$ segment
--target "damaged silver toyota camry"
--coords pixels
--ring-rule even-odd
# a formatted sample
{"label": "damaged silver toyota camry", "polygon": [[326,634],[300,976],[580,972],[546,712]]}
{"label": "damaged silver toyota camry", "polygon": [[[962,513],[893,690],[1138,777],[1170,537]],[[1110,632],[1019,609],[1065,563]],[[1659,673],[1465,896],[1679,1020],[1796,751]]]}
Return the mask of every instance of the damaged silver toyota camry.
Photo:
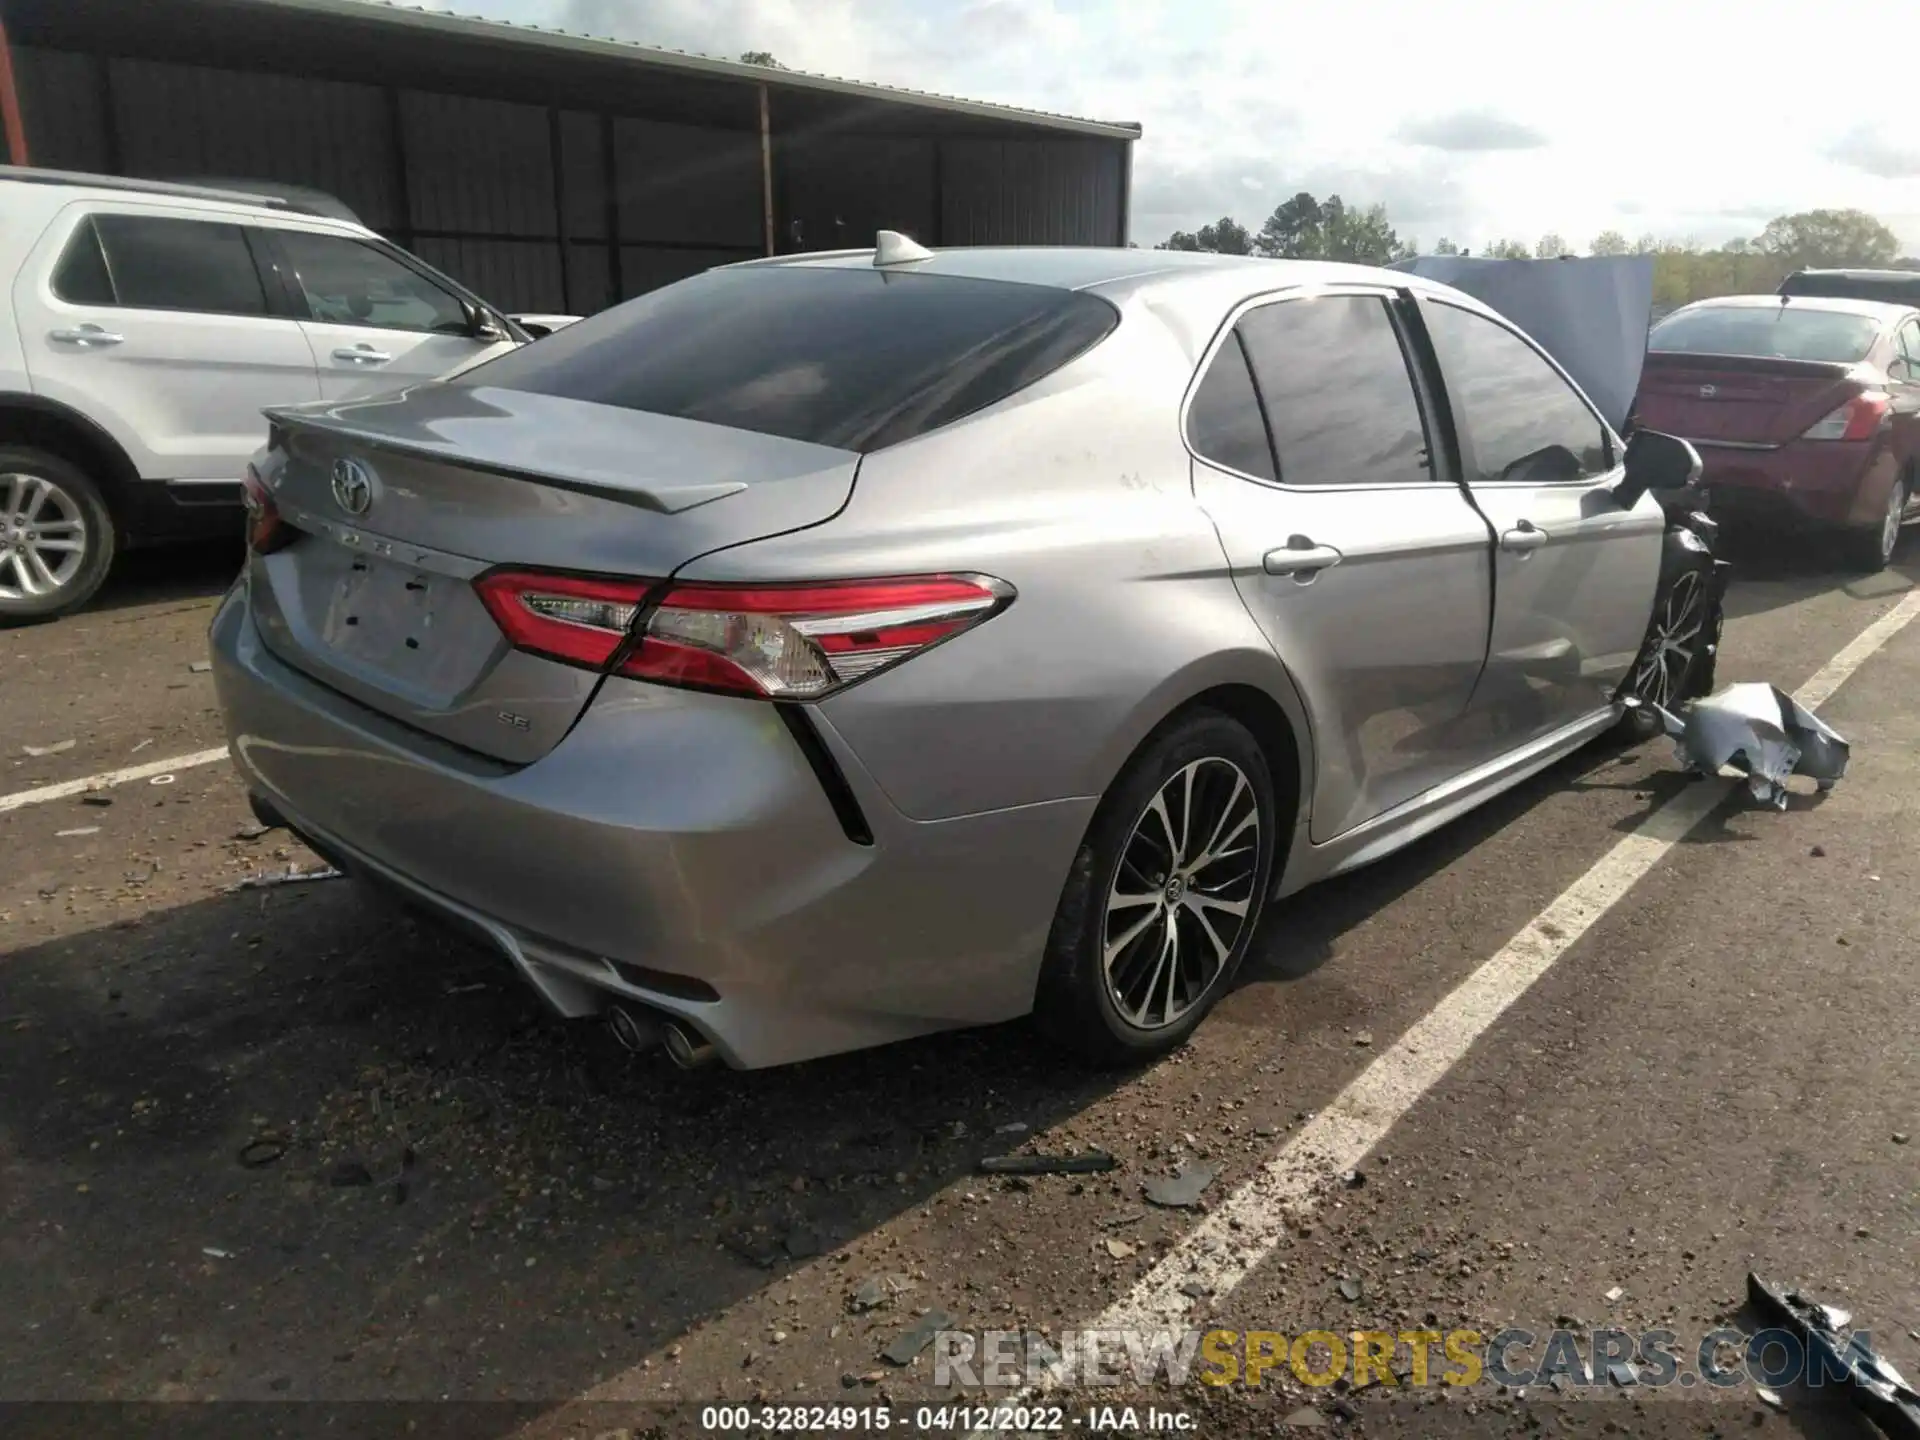
{"label": "damaged silver toyota camry", "polygon": [[1644,432],[1630,443],[1546,351],[1485,303],[1415,273],[1117,249],[927,250],[885,235],[877,250],[767,260],[718,269],[642,297],[454,378],[374,400],[280,409],[248,484],[250,556],[212,626],[215,672],[236,762],[258,809],[340,867],[483,936],[564,1016],[609,1014],[626,1042],[753,1068],[1034,1012],[1049,1032],[1103,1063],[1152,1057],[1181,1043],[1231,983],[1268,900],[1381,857],[1522,780],[1620,721],[1631,698],[1673,703],[1706,687],[1719,602],[1709,526],[1667,519],[1698,461],[1684,443]]}

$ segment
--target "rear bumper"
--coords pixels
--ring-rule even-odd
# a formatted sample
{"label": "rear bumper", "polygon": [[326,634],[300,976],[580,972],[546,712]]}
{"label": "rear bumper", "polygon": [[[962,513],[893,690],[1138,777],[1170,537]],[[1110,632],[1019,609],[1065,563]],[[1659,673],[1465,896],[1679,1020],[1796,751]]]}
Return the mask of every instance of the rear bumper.
{"label": "rear bumper", "polygon": [[611,680],[563,742],[537,763],[514,769],[411,731],[298,673],[264,649],[239,587],[217,613],[211,636],[214,673],[238,768],[249,789],[338,865],[391,885],[491,942],[563,1016],[590,1015],[618,996],[682,1018],[738,1067],[774,1065],[948,1028],[1009,1019],[1029,1011],[1049,924],[1094,801],[1068,800],[927,823],[902,818],[824,721],[814,720],[873,834],[871,845],[850,839],[807,755],[769,705]]}
{"label": "rear bumper", "polygon": [[1772,449],[1743,449],[1695,441],[1703,462],[1702,485],[1709,495],[1709,509],[1717,520],[1774,528],[1811,524],[1825,529],[1879,524],[1897,471],[1893,454],[1877,442],[1794,441]]}

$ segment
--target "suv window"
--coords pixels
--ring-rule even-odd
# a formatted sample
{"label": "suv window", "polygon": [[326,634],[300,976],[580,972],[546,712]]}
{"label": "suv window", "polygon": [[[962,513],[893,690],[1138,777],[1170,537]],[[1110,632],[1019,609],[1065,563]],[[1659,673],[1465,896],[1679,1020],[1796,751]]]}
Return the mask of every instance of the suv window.
{"label": "suv window", "polygon": [[1272,447],[1240,336],[1236,330],[1220,346],[1190,404],[1187,420],[1188,440],[1196,454],[1207,461],[1269,482],[1277,479]]}
{"label": "suv window", "polygon": [[1422,311],[1444,374],[1456,419],[1471,448],[1469,480],[1474,483],[1523,482],[1542,484],[1574,482],[1606,473],[1611,448],[1602,422],[1554,368],[1518,334],[1482,316],[1444,302],[1422,300]]}
{"label": "suv window", "polygon": [[75,233],[53,280],[57,294],[80,303],[112,304],[120,307],[250,316],[266,315],[268,306],[259,273],[240,225],[141,215],[100,213]]}
{"label": "suv window", "polygon": [[1238,325],[1271,429],[1282,484],[1314,486],[1424,482],[1427,478],[1425,429],[1400,342],[1383,296],[1348,295],[1282,301],[1248,312]]}
{"label": "suv window", "polygon": [[778,265],[713,270],[649,293],[466,372],[450,383],[509,388],[711,423],[849,450],[872,451],[922,435],[1004,399],[1063,366],[1104,338],[1118,324],[1118,312],[1099,297],[1054,287],[942,275],[888,273],[871,267]]}
{"label": "suv window", "polygon": [[65,301],[77,304],[111,306],[116,302],[112,281],[92,218],[83,219],[70,238],[53,273],[52,286],[55,295]]}
{"label": "suv window", "polygon": [[472,323],[461,299],[370,244],[343,237],[277,229],[273,232],[313,321],[419,332],[464,335],[471,333]]}

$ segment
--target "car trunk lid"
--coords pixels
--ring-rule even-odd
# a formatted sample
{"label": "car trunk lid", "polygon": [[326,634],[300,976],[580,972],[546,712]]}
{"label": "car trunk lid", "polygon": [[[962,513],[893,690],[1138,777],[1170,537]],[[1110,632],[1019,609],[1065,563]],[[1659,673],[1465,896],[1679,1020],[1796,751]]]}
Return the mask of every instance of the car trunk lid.
{"label": "car trunk lid", "polygon": [[531,763],[563,738],[599,685],[599,672],[513,650],[475,591],[473,580],[499,566],[657,580],[708,551],[825,521],[846,504],[860,458],[852,452],[685,419],[497,388],[431,385],[379,399],[272,411],[274,440],[265,475],[280,513],[300,535],[286,548],[250,557],[249,580],[255,616],[266,644],[287,663],[378,711],[455,744],[510,763]]}
{"label": "car trunk lid", "polygon": [[1643,370],[1636,415],[1640,424],[1695,440],[1774,445],[1794,439],[1862,389],[1853,365],[1772,357],[1729,356],[1650,351]]}

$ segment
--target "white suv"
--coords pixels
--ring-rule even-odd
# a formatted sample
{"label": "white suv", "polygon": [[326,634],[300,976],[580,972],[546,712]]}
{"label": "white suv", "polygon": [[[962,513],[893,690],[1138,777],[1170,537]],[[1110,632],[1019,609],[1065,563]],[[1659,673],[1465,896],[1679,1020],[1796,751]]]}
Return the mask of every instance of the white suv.
{"label": "white suv", "polygon": [[93,595],[121,547],[239,530],[242,477],[250,457],[267,437],[263,407],[317,399],[349,399],[462,370],[530,338],[512,319],[361,225],[304,211],[286,200],[214,189],[0,166],[0,623],[68,612]]}

